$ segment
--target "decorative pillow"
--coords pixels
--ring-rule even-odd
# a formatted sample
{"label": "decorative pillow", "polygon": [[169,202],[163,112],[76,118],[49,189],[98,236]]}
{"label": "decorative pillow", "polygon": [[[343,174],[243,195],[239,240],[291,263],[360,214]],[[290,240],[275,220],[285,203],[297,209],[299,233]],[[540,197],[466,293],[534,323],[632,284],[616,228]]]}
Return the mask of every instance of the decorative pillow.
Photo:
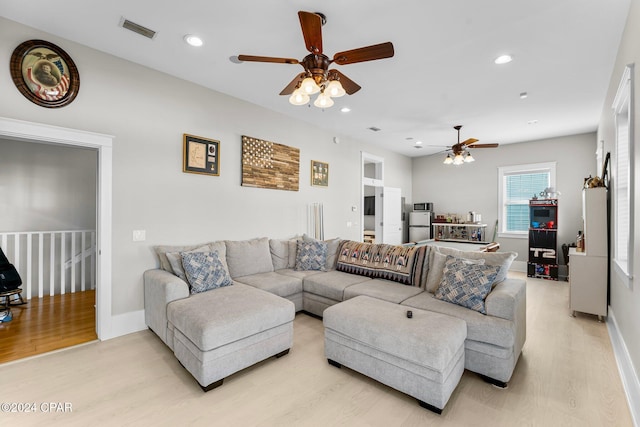
{"label": "decorative pillow", "polygon": [[[431,293],[435,293],[439,286],[442,280],[444,267],[447,260],[447,255],[435,251],[432,255],[432,263],[429,269],[426,285],[426,290]],[[468,264],[485,264],[485,259],[479,259],[476,260],[457,257],[459,259]]]}
{"label": "decorative pillow", "polygon": [[288,268],[289,260],[289,240],[283,240],[269,239],[269,246],[274,270],[279,270]]}
{"label": "decorative pillow", "polygon": [[[327,245],[327,260],[325,266],[325,270],[334,270],[336,267],[338,250],[340,245],[342,241],[340,238],[336,238],[332,239],[324,240]],[[303,241],[307,242],[320,241],[305,234],[303,236]]]}
{"label": "decorative pillow", "polygon": [[198,248],[192,250],[179,252],[167,252],[166,256],[170,264],[174,274],[182,280],[187,281],[187,279],[183,268],[182,261],[182,254],[186,253],[201,252],[210,252],[211,250],[210,245],[205,245]]}
{"label": "decorative pillow", "polygon": [[420,286],[427,251],[425,246],[405,246],[385,244],[375,244],[351,241],[342,241],[339,249],[336,270],[368,277],[385,279],[412,286]]}
{"label": "decorative pillow", "polygon": [[500,269],[495,281],[494,285],[498,284],[506,279],[509,269],[512,263],[519,254],[515,252],[491,252],[469,251],[463,251],[449,247],[435,246],[434,251],[442,254],[449,255],[460,258],[471,259],[484,259],[486,265],[498,266]]}
{"label": "decorative pillow", "polygon": [[315,270],[326,271],[327,251],[327,243],[320,241],[297,241],[297,250],[295,270],[300,271]]}
{"label": "decorative pillow", "polygon": [[173,246],[163,245],[155,246],[154,249],[159,259],[161,269],[169,272],[174,273],[172,269],[171,265],[166,255],[168,253],[176,253],[186,251],[190,251],[196,249],[205,245],[204,243],[193,245]]}
{"label": "decorative pillow", "polygon": [[228,286],[233,284],[232,280],[219,258],[217,252],[187,252],[182,254],[182,262],[187,279],[190,286],[190,293],[194,294],[221,287]]}
{"label": "decorative pillow", "polygon": [[232,278],[274,271],[269,244],[269,239],[265,237],[256,239],[243,241],[225,241],[228,270]]}
{"label": "decorative pillow", "polygon": [[501,267],[481,264],[470,264],[462,259],[448,255],[446,260],[441,283],[434,296],[435,298],[455,304],[486,314],[485,303],[485,299],[491,290],[493,283]]}

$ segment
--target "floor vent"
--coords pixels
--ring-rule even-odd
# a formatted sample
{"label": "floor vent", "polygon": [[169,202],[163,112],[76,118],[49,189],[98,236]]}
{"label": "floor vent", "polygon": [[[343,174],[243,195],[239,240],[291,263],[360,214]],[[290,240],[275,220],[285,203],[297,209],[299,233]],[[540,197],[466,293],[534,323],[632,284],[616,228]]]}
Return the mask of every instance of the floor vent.
{"label": "floor vent", "polygon": [[154,39],[156,32],[150,29],[138,24],[128,20],[122,17],[121,21],[120,26],[131,31],[141,35],[150,39]]}

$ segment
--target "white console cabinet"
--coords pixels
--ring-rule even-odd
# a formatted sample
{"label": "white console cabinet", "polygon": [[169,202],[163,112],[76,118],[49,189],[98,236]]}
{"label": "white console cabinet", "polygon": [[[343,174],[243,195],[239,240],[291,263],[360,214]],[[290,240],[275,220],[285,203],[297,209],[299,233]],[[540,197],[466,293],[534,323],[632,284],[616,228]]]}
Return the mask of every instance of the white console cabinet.
{"label": "white console cabinet", "polygon": [[570,307],[571,313],[575,316],[575,311],[597,315],[601,318],[607,315],[607,272],[608,268],[607,243],[607,217],[606,210],[607,204],[606,187],[583,189],[583,213],[585,244],[585,252],[577,252],[575,248],[570,248],[569,257]]}

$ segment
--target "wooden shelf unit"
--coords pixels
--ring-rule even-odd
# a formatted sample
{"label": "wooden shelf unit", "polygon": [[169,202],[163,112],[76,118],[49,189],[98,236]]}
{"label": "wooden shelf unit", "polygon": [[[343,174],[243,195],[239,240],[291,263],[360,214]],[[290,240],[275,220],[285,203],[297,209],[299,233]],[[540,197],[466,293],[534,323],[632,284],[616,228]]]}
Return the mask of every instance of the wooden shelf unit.
{"label": "wooden shelf unit", "polygon": [[438,223],[433,223],[435,240],[440,241],[464,242],[487,243],[491,243],[483,239],[486,237],[486,224],[470,223],[472,224]]}

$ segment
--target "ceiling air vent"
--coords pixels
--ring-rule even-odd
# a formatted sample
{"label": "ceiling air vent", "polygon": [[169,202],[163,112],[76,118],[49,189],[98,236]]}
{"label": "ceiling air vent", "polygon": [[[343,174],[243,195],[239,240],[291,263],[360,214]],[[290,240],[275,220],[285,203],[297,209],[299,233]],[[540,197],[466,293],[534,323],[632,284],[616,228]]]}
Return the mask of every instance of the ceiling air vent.
{"label": "ceiling air vent", "polygon": [[374,126],[370,127],[368,129],[375,132],[379,132],[381,129]]}
{"label": "ceiling air vent", "polygon": [[138,24],[128,20],[124,18],[121,18],[120,26],[131,31],[141,35],[150,39],[154,39],[156,32],[150,29]]}

